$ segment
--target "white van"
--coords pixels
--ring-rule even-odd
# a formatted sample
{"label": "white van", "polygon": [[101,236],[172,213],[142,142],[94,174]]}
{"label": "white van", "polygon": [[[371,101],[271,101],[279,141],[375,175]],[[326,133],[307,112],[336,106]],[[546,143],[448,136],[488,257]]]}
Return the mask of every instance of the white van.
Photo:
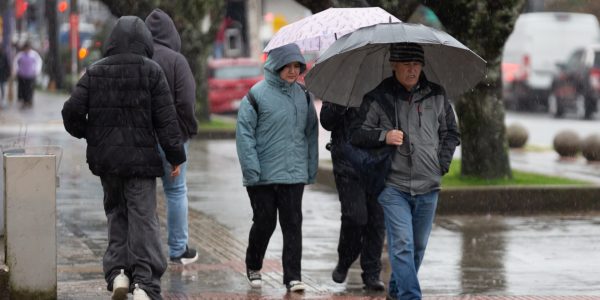
{"label": "white van", "polygon": [[574,49],[600,41],[600,29],[598,20],[594,15],[577,13],[551,12],[521,13],[516,22],[513,31],[505,43],[502,59],[502,66],[503,98],[508,108],[527,109],[535,109],[541,107],[547,110],[547,101],[553,76],[558,70],[557,63],[566,61],[567,57]]}

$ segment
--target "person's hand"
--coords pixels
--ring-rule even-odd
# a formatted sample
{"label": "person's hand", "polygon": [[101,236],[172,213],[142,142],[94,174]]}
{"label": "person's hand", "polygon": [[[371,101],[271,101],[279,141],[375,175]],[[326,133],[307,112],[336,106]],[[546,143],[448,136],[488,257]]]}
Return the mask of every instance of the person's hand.
{"label": "person's hand", "polygon": [[402,145],[403,141],[403,132],[399,130],[395,129],[391,130],[386,133],[386,144],[390,145],[394,145],[398,146]]}
{"label": "person's hand", "polygon": [[172,178],[173,177],[177,177],[180,173],[180,165],[175,165],[177,166],[172,166],[172,170],[170,174]]}

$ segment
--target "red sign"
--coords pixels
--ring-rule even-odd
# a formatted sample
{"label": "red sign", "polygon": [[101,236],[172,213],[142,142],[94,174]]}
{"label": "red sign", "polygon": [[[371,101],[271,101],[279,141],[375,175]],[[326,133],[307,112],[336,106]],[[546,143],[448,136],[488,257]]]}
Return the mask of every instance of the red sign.
{"label": "red sign", "polygon": [[76,14],[72,13],[69,18],[70,28],[70,40],[69,38],[70,44],[70,48],[73,49],[78,49],[79,47],[79,37],[78,22],[79,24],[78,18],[78,14]]}

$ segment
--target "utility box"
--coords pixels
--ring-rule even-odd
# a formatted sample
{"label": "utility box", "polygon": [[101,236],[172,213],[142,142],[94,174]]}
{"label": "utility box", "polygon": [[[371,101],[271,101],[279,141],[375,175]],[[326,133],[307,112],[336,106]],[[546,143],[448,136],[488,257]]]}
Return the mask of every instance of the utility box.
{"label": "utility box", "polygon": [[57,254],[56,231],[56,195],[57,179],[56,172],[57,166],[55,154],[4,153],[3,158],[4,171],[5,219],[5,245],[6,249],[5,258],[9,272],[8,279],[10,299],[57,299]]}

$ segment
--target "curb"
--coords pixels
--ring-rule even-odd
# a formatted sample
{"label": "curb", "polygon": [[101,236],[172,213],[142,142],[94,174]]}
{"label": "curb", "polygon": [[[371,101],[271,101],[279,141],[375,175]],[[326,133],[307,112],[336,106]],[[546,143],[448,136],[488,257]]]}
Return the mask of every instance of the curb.
{"label": "curb", "polygon": [[218,140],[227,139],[235,139],[235,134],[236,136],[235,130],[216,130],[212,129],[208,130],[200,129],[195,137],[195,138],[202,139],[214,139]]}
{"label": "curb", "polygon": [[[600,211],[600,202],[598,198],[600,194],[600,186],[582,186],[567,185],[563,186],[515,186],[448,188],[441,190],[436,213],[443,215],[460,214],[491,214],[514,215],[529,215],[553,213],[581,213],[595,211]],[[316,182],[335,188],[335,183],[331,164],[324,164],[319,161]]]}

